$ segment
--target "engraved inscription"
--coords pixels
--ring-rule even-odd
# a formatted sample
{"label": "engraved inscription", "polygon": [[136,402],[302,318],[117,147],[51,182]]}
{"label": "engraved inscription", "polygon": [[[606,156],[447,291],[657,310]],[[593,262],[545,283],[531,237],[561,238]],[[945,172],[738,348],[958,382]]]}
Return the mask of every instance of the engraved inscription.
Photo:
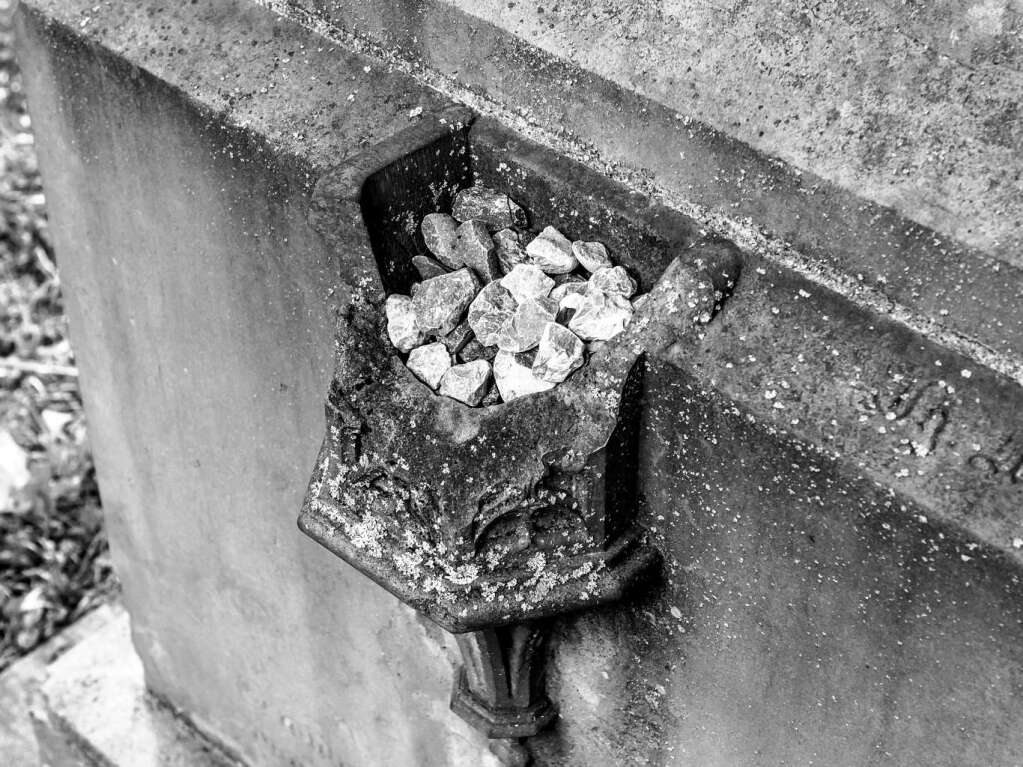
{"label": "engraved inscription", "polygon": [[932,380],[914,382],[903,390],[890,405],[897,423],[905,424],[909,432],[909,447],[912,455],[925,456],[933,452],[938,446],[940,437],[947,427],[954,402],[949,393],[949,388],[941,381]]}
{"label": "engraved inscription", "polygon": [[968,466],[990,478],[995,478],[1001,482],[1013,485],[1023,484],[1023,439],[1019,438],[1014,434],[1006,438],[993,450],[973,452],[967,460]]}
{"label": "engraved inscription", "polygon": [[924,457],[931,454],[938,448],[949,423],[955,405],[954,390],[942,380],[932,379],[915,379],[888,368],[886,375],[893,384],[885,390],[873,389],[866,391],[857,404],[861,413],[872,415],[882,415],[904,434],[903,442],[907,448],[906,454]]}

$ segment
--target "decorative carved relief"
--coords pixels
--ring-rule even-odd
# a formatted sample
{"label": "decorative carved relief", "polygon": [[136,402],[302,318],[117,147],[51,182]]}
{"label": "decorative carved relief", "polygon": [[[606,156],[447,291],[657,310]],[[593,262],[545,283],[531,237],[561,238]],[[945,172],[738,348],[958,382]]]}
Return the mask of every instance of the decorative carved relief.
{"label": "decorative carved relief", "polygon": [[[364,262],[372,261],[368,243],[385,252],[388,275],[374,275],[367,265],[355,270],[359,283],[347,286],[348,303],[338,322],[336,368],[326,404],[327,429],[298,523],[303,531],[400,598],[456,635],[464,660],[453,695],[453,709],[492,738],[507,739],[498,748],[509,763],[525,758],[515,739],[534,734],[555,716],[543,687],[543,618],[616,601],[659,560],[635,521],[635,489],[646,355],[658,354],[708,321],[738,274],[738,251],[728,243],[705,243],[675,259],[647,295],[625,332],[590,357],[588,365],[555,389],[497,405],[472,408],[433,392],[407,370],[385,337],[382,285],[401,273],[401,248],[384,244],[380,230],[362,240]],[[342,220],[324,235],[333,243],[345,243],[344,210],[360,197],[363,176],[347,168],[321,192],[316,212],[321,228]],[[429,163],[389,164],[372,204],[395,215],[384,190],[430,188],[429,178],[405,178],[398,172],[429,174]],[[437,141],[452,141],[447,126],[460,124],[446,117],[433,127]],[[413,154],[458,162],[465,154],[455,143],[451,152]],[[458,178],[463,171],[446,169],[444,179]]]}

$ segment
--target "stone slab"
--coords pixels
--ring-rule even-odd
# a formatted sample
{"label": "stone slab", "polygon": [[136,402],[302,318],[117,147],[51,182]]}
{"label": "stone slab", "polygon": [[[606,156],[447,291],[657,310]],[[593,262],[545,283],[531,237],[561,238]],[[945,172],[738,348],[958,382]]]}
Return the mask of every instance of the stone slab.
{"label": "stone slab", "polygon": [[80,641],[48,665],[33,715],[35,732],[39,745],[39,764],[51,767],[71,767],[78,764],[100,767],[241,767],[239,763],[203,737],[170,709],[153,698],[146,691],[143,667],[132,645],[130,620],[123,608],[106,612],[87,629]]}
{"label": "stone slab", "polygon": [[37,699],[40,687],[46,679],[52,663],[84,639],[124,616],[123,607],[115,603],[98,607],[25,656],[16,661],[0,675],[0,764],[22,767],[41,767],[39,748],[30,711]]}

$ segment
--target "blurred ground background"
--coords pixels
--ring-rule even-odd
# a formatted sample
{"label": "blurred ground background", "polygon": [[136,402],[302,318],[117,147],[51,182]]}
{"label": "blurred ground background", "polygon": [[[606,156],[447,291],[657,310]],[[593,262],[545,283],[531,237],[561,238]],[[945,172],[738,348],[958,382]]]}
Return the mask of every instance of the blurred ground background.
{"label": "blurred ground background", "polygon": [[12,45],[12,0],[0,0],[0,670],[106,599],[116,590],[102,527],[99,498],[82,407],[73,353],[69,344],[57,267],[47,228],[44,198],[35,157],[31,128]]}

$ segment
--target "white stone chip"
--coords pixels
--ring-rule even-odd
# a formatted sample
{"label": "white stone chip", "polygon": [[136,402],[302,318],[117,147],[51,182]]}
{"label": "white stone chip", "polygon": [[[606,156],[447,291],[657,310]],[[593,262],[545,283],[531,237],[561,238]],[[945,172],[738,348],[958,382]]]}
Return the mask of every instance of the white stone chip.
{"label": "white stone chip", "polygon": [[474,299],[479,288],[479,282],[468,268],[462,268],[457,271],[435,277],[418,284],[412,303],[416,319],[416,323],[420,330],[427,334],[446,335],[458,325],[466,309]]}
{"label": "white stone chip", "polygon": [[554,387],[554,383],[537,378],[529,367],[519,362],[514,354],[506,351],[499,351],[493,361],[493,371],[495,382],[502,398],[506,403],[527,395],[549,390]]}
{"label": "white stone chip", "polygon": [[387,330],[388,336],[394,346],[402,352],[408,352],[423,342],[425,335],[417,325],[412,300],[409,296],[394,294],[387,297],[385,304],[385,312],[387,320]]}
{"label": "white stone chip", "polygon": [[455,256],[456,235],[458,223],[452,216],[442,213],[432,213],[425,216],[421,224],[421,231],[427,248],[443,265],[451,269],[457,269],[463,265]]}
{"label": "white stone chip", "polygon": [[527,351],[537,346],[545,325],[555,320],[558,309],[556,302],[549,298],[543,297],[525,301],[517,307],[513,316],[502,328],[497,340],[497,345],[501,350],[516,353]]}
{"label": "white stone chip", "polygon": [[572,245],[572,253],[581,265],[590,273],[594,273],[603,268],[608,268],[612,266],[612,262],[604,245],[598,242],[575,241]]}
{"label": "white stone chip", "polygon": [[478,405],[486,395],[489,381],[491,376],[491,364],[485,360],[477,360],[470,362],[452,366],[443,375],[440,381],[439,390],[440,395],[447,396],[471,406]]}
{"label": "white stone chip", "polygon": [[526,252],[533,262],[548,274],[562,274],[570,272],[579,264],[572,252],[572,243],[555,228],[548,226],[526,246]]}
{"label": "white stone chip", "polygon": [[568,281],[554,287],[549,294],[551,298],[561,303],[566,296],[573,294],[581,295],[585,293],[589,287],[589,282],[579,279]]}
{"label": "white stone chip", "polygon": [[585,293],[573,292],[572,293],[568,293],[558,302],[559,309],[569,309],[576,310],[580,309],[585,301]]}
{"label": "white stone chip", "polygon": [[588,341],[597,340],[609,340],[622,332],[632,316],[633,310],[629,301],[616,293],[609,295],[595,289],[587,293],[581,306],[569,321],[568,328],[581,338]]}
{"label": "white stone chip", "polygon": [[511,271],[500,280],[501,285],[507,289],[519,304],[531,299],[546,297],[554,286],[554,280],[549,277],[537,266],[530,264],[516,264]]}
{"label": "white stone chip", "polygon": [[624,267],[617,266],[599,269],[590,277],[589,284],[607,294],[617,294],[627,299],[635,293],[637,285]]}
{"label": "white stone chip", "polygon": [[412,349],[409,354],[406,364],[409,370],[432,389],[436,390],[445,372],[452,367],[450,354],[444,344],[440,342],[435,342]]}
{"label": "white stone chip", "polygon": [[497,280],[486,285],[469,306],[468,321],[478,341],[485,346],[496,345],[502,329],[514,314],[517,305],[515,300]]}
{"label": "white stone chip", "polygon": [[559,383],[584,364],[584,345],[581,339],[570,330],[555,323],[548,323],[544,328],[532,368],[532,372],[537,378],[554,383]]}

